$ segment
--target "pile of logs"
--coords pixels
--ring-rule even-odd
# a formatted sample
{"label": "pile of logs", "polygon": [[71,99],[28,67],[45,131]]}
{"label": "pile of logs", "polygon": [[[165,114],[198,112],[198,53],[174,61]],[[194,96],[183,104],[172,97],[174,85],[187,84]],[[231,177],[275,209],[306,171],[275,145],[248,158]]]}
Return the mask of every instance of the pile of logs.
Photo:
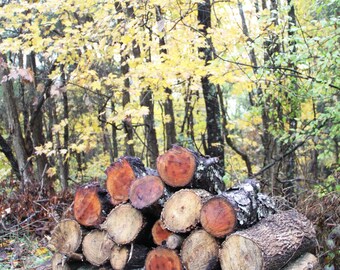
{"label": "pile of logs", "polygon": [[[239,185],[227,190],[224,186],[217,159],[203,156],[186,148],[175,146],[157,159],[157,171],[145,167],[138,157],[122,157],[105,170],[107,176],[105,189],[95,182],[79,187],[75,194],[73,207],[74,219],[62,220],[53,231],[48,247],[54,252],[52,263],[52,269],[151,269],[170,270],[185,269],[191,270],[210,269],[234,270],[287,269],[317,269],[317,259],[308,251],[313,251],[316,245],[315,232],[310,220],[294,210],[277,212],[273,200],[267,195],[260,193],[258,182],[249,178]],[[83,268],[87,263],[97,268]]]}

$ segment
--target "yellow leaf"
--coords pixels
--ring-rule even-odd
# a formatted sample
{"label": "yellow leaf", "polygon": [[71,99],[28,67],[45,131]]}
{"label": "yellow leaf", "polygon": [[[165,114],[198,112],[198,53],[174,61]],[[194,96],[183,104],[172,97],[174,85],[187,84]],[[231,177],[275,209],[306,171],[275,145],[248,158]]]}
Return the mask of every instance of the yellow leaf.
{"label": "yellow leaf", "polygon": [[45,247],[39,247],[38,250],[37,248],[34,254],[34,255],[39,256],[43,255],[49,252],[49,250]]}

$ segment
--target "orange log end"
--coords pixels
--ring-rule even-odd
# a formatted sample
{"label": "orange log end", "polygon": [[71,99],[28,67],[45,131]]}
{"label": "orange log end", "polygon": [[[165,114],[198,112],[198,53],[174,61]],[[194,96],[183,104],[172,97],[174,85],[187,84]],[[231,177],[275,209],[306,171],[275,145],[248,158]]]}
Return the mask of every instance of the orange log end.
{"label": "orange log end", "polygon": [[160,220],[159,220],[157,221],[156,221],[152,228],[152,232],[153,240],[156,245],[162,245],[165,243],[169,236],[173,234],[172,232],[166,229]]}
{"label": "orange log end", "polygon": [[105,172],[107,176],[106,187],[111,197],[111,200],[114,205],[118,205],[119,203],[126,202],[129,197],[129,190],[132,183],[135,179],[135,175],[130,165],[127,160],[123,158],[115,162],[107,168]]}
{"label": "orange log end", "polygon": [[180,270],[182,269],[182,265],[179,257],[175,251],[166,248],[158,247],[148,253],[145,263],[146,270]]}

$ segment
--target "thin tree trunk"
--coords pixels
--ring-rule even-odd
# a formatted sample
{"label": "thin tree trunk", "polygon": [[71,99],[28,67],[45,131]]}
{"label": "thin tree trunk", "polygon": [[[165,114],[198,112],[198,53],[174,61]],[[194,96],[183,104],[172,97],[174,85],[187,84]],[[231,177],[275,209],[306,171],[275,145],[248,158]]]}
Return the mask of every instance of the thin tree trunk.
{"label": "thin tree trunk", "polygon": [[[220,123],[221,116],[219,107],[218,102],[218,97],[215,85],[210,82],[208,76],[203,76],[201,80],[206,110],[207,138],[208,147],[206,155],[207,154],[213,157],[218,157],[220,160],[220,164],[223,169],[224,167],[224,143],[222,134],[221,121]],[[200,50],[198,51],[204,54],[205,63],[207,66],[212,59],[211,39],[207,37],[207,31],[211,26],[211,7],[210,0],[206,0],[199,3],[198,6],[198,20],[202,27],[200,31],[206,38],[207,47],[198,49]]]}
{"label": "thin tree trunk", "polygon": [[30,163],[26,152],[25,145],[19,120],[19,117],[15,100],[14,93],[13,85],[11,80],[9,80],[3,78],[9,74],[6,61],[0,53],[0,77],[2,82],[1,84],[3,91],[3,98],[5,106],[10,135],[13,137],[13,147],[16,154],[17,159],[21,177],[21,187],[23,188],[33,182],[34,178],[32,173],[33,169]]}
{"label": "thin tree trunk", "polygon": [[21,178],[17,160],[13,154],[12,150],[10,146],[7,142],[2,136],[0,133],[0,152],[2,152],[6,157],[9,162],[10,162],[12,170],[15,174],[18,179],[20,179]]}

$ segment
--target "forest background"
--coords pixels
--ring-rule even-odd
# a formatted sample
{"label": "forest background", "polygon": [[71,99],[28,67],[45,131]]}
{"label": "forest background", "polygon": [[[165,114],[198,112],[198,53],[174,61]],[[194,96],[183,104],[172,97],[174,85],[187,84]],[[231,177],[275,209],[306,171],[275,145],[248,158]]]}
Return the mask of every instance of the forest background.
{"label": "forest background", "polygon": [[[230,187],[248,177],[258,178],[264,191],[285,201],[286,206],[300,208],[319,227],[320,255],[325,266],[334,264],[336,252],[326,245],[329,234],[339,223],[339,142],[340,138],[339,29],[339,2],[335,0],[292,0],[218,1],[200,0],[82,1],[74,0],[52,1],[20,1],[2,0],[0,12],[0,186],[1,233],[6,247],[12,248],[11,240],[25,231],[40,236],[47,234],[72,200],[71,194],[75,187],[90,181],[105,181],[105,169],[120,156],[129,155],[140,157],[147,166],[154,167],[158,156],[176,143],[210,156],[219,157],[226,185]],[[48,256],[47,250],[38,246],[30,253],[36,260],[42,254]],[[16,262],[18,257],[5,253],[0,260]]]}

